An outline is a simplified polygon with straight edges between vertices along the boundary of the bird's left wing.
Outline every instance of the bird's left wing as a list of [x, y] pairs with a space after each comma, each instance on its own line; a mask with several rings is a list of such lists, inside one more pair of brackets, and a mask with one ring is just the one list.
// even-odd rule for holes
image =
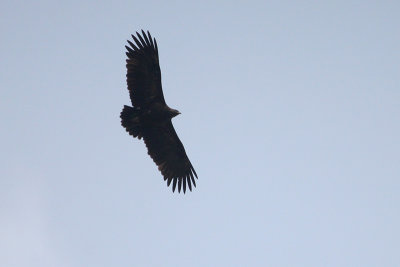
[[191, 191], [192, 189], [192, 182], [195, 187], [196, 185], [194, 175], [197, 179], [197, 175], [188, 157], [187, 156], [183, 145], [176, 133], [171, 121], [161, 126], [145, 129], [143, 135], [144, 140], [149, 154], [158, 167], [167, 182], [168, 187], [173, 182], [172, 190], [174, 191], [178, 182], [178, 191], [181, 192], [181, 187], [183, 184], [183, 191], [186, 192], [186, 183]]

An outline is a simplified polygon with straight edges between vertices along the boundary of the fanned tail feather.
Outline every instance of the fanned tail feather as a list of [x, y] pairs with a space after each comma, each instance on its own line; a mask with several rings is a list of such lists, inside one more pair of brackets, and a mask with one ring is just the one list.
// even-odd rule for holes
[[123, 126], [129, 134], [140, 139], [143, 137], [140, 116], [140, 111], [132, 107], [128, 106], [125, 105], [120, 115], [122, 127]]

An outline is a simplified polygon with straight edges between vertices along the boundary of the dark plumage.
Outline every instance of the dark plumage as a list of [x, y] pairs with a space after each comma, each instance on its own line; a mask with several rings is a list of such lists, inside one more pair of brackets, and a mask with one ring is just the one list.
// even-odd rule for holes
[[122, 125], [130, 135], [139, 139], [143, 138], [149, 154], [166, 180], [168, 186], [173, 182], [172, 191], [175, 191], [177, 183], [179, 193], [183, 185], [183, 192], [186, 193], [186, 184], [191, 191], [193, 186], [196, 186], [194, 175], [197, 179], [197, 175], [186, 153], [183, 145], [179, 139], [172, 124], [171, 119], [180, 114], [179, 111], [170, 108], [166, 103], [163, 94], [161, 82], [161, 73], [159, 64], [158, 49], [156, 40], [152, 38], [149, 32], [145, 33], [142, 29], [142, 35], [136, 32], [137, 36], [132, 35], [135, 44], [127, 40], [130, 46], [125, 46], [127, 50], [126, 54], [128, 58], [126, 61], [127, 73], [127, 83], [130, 96], [133, 107], [128, 106], [124, 106], [120, 116]]

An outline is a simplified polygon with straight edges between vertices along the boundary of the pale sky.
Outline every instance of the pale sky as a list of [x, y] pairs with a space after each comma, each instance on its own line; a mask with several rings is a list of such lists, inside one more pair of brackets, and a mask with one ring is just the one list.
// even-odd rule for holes
[[[183, 266], [400, 266], [400, 120], [400, 2], [396, 1], [44, 1], [4, 1], [0, 1], [0, 148], [0, 266], [24, 267]], [[184, 194], [172, 193], [148, 155], [144, 143], [128, 135], [120, 125], [119, 114], [124, 104], [130, 104], [125, 78], [125, 44], [131, 33], [142, 29], [149, 30], [158, 41], [164, 93], [168, 105], [183, 112], [172, 122], [199, 177], [195, 191]]]

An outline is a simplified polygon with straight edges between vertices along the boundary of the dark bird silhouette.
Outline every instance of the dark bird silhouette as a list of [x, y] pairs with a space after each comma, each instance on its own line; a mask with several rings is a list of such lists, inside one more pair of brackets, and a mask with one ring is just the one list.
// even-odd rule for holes
[[183, 185], [183, 192], [186, 193], [186, 184], [191, 191], [193, 186], [196, 186], [194, 176], [198, 177], [172, 124], [171, 119], [181, 113], [179, 111], [171, 108], [166, 104], [163, 94], [161, 82], [161, 73], [159, 63], [158, 49], [156, 39], [152, 37], [147, 30], [147, 35], [142, 29], [142, 35], [136, 32], [137, 36], [132, 35], [135, 44], [128, 40], [130, 46], [125, 46], [127, 50], [126, 54], [128, 58], [126, 59], [127, 75], [127, 84], [133, 108], [125, 105], [120, 115], [122, 125], [130, 135], [139, 139], [143, 138], [150, 156], [156, 164], [166, 181], [168, 186], [172, 183], [172, 190], [174, 193], [177, 183], [179, 193]]

